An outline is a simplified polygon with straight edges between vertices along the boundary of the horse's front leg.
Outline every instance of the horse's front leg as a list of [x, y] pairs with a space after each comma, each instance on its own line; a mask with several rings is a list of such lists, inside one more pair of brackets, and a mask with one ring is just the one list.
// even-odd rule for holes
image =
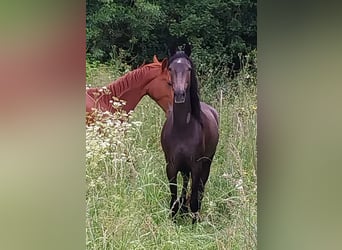
[[168, 163], [166, 168], [168, 180], [169, 180], [169, 184], [171, 195], [170, 207], [172, 214], [172, 219], [178, 211], [179, 209], [179, 202], [177, 199], [177, 174], [178, 172], [173, 164], [169, 163]]
[[188, 211], [188, 207], [186, 205], [186, 198], [187, 190], [189, 179], [190, 172], [182, 172], [183, 182], [182, 192], [181, 195], [180, 199], [181, 209], [180, 207], [181, 213], [187, 213]]
[[201, 164], [197, 164], [194, 166], [192, 166], [191, 175], [192, 181], [191, 190], [190, 207], [192, 214], [193, 219], [192, 222], [193, 224], [199, 220], [200, 196], [199, 198], [200, 192], [199, 188], [200, 190], [201, 170]]

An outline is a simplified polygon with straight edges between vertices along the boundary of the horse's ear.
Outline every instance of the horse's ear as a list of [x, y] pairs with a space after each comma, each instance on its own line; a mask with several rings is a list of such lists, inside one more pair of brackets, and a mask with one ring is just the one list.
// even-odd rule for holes
[[185, 46], [184, 51], [187, 56], [190, 57], [191, 53], [191, 45], [187, 43]]
[[162, 71], [163, 71], [167, 68], [168, 64], [168, 59], [166, 58], [164, 58], [162, 62]]
[[146, 62], [146, 60], [144, 60], [142, 64], [139, 66], [137, 67], [139, 68], [144, 66]]
[[169, 57], [172, 57], [175, 53], [176, 55], [177, 50], [177, 46], [174, 45], [170, 47], [169, 52]]
[[159, 63], [158, 59], [156, 55], [154, 55], [153, 58], [153, 62], [155, 63]]

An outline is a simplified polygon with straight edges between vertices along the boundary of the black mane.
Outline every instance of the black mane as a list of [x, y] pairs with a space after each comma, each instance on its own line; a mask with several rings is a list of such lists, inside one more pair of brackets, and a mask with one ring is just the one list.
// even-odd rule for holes
[[201, 110], [199, 94], [199, 90], [198, 81], [196, 75], [195, 67], [191, 59], [182, 51], [179, 51], [169, 58], [169, 65], [176, 59], [181, 58], [185, 58], [190, 62], [192, 70], [191, 71], [190, 95], [191, 109], [191, 113], [194, 117], [196, 119], [202, 124], [201, 115]]

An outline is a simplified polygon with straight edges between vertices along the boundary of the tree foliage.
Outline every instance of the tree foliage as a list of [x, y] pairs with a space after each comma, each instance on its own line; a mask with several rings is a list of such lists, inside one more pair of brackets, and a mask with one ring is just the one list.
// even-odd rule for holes
[[229, 66], [235, 60], [239, 58], [239, 54], [246, 54], [256, 48], [256, 0], [153, 0], [87, 0], [87, 58], [104, 62], [120, 57], [124, 62], [134, 65], [140, 64], [145, 60], [149, 61], [155, 53], [160, 57], [167, 56], [168, 47], [172, 44], [180, 45], [188, 41], [193, 45], [194, 58], [209, 66]]

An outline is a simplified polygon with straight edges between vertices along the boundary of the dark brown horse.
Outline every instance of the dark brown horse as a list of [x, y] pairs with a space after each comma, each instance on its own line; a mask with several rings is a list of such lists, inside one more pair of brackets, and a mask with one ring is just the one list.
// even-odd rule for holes
[[[171, 196], [170, 207], [173, 218], [180, 208], [182, 213], [188, 211], [186, 203], [187, 186], [191, 175], [191, 188], [190, 207], [193, 217], [192, 223], [196, 222], [199, 218], [199, 213], [205, 185], [209, 176], [210, 168], [216, 149], [219, 137], [218, 128], [218, 113], [214, 108], [200, 101], [198, 91], [198, 84], [193, 63], [189, 57], [191, 53], [190, 47], [186, 46], [184, 51], [173, 51], [169, 60], [169, 69], [171, 77], [171, 82], [174, 93], [173, 107], [169, 114], [162, 130], [161, 141], [167, 164], [166, 170], [169, 181]], [[181, 172], [183, 179], [183, 186], [180, 199], [177, 199], [177, 172]]]

